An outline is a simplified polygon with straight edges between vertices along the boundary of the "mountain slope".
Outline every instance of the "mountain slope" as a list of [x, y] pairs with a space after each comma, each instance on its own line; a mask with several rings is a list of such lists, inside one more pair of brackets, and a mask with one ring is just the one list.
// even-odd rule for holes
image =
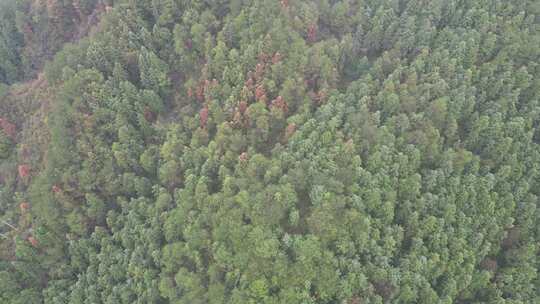
[[[0, 270], [0, 299], [7, 303], [531, 303], [540, 300], [538, 285], [540, 227], [538, 202], [539, 176], [539, 8], [534, 1], [311, 1], [155, 1], [117, 1], [107, 9], [92, 35], [62, 46], [35, 85], [11, 86], [1, 105], [11, 122], [24, 112], [9, 105], [26, 97], [34, 115], [27, 119], [14, 141], [4, 129], [1, 142], [7, 142], [2, 166], [10, 175], [0, 178], [3, 219], [13, 227], [4, 226]], [[34, 95], [25, 96], [27, 86]]]

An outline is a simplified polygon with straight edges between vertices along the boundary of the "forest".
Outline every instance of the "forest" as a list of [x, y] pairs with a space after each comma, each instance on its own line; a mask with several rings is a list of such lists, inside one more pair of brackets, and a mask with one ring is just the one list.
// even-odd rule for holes
[[281, 304], [481, 304], [540, 304], [540, 0], [0, 0], [0, 303], [13, 304]]

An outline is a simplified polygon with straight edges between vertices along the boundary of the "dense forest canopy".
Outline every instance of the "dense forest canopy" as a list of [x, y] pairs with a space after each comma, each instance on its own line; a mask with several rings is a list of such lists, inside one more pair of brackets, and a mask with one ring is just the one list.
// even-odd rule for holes
[[0, 303], [78, 303], [82, 304], [151, 303], [335, 303], [496, 303], [517, 304], [540, 303], [540, 2], [535, 0], [280, 0], [185, 1], [181, 0], [0, 0]]

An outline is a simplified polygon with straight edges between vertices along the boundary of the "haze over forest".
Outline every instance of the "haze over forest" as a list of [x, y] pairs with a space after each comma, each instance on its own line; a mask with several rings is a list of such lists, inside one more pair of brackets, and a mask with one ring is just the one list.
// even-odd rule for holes
[[539, 0], [192, 0], [0, 0], [0, 303], [13, 304], [234, 304], [416, 304], [525, 304], [540, 303], [540, 4]]

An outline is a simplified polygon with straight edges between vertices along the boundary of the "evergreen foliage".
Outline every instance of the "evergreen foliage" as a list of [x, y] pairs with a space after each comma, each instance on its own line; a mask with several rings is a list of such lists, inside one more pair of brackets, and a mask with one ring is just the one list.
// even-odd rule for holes
[[[106, 303], [350, 303], [492, 303], [523, 304], [540, 302], [540, 5], [534, 0], [503, 1], [285, 0], [182, 1], [178, 0], [48, 1], [8, 0], [0, 3], [0, 233], [0, 303]], [[24, 177], [16, 171], [21, 163], [28, 166]]]

